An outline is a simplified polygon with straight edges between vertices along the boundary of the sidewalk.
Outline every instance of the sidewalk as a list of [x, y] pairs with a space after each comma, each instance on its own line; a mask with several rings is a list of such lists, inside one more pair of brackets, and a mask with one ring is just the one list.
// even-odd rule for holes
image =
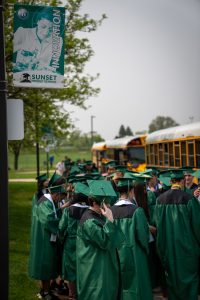
[[9, 182], [36, 182], [34, 183], [38, 182], [34, 179], [30, 178], [17, 178], [13, 179], [9, 179]]

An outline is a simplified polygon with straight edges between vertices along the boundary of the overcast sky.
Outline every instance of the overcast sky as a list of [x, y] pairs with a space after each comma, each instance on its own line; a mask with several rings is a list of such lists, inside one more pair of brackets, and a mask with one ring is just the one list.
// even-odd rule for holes
[[159, 116], [169, 116], [182, 125], [190, 122], [200, 121], [200, 0], [85, 0], [82, 7], [82, 12], [87, 13], [94, 18], [99, 18], [104, 12], [108, 17], [97, 31], [88, 35], [95, 55], [87, 65], [87, 72], [93, 75], [100, 72], [100, 78], [95, 81], [95, 86], [100, 87], [101, 91], [98, 97], [87, 100], [88, 110], [79, 109], [72, 106], [68, 107], [75, 125], [84, 133], [89, 133], [91, 129], [91, 115], [95, 116], [93, 123], [94, 130], [105, 139], [112, 139], [118, 134], [120, 125], [129, 126], [133, 132], [147, 130], [152, 120]]

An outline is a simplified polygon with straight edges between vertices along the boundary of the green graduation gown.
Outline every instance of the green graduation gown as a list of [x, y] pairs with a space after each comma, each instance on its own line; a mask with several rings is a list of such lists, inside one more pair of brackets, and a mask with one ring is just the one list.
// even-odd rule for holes
[[199, 279], [198, 272], [200, 252], [200, 205], [197, 200], [187, 193], [181, 190], [175, 189], [170, 189], [158, 197], [156, 206], [155, 207], [154, 216], [155, 224], [157, 228], [157, 250], [165, 270], [168, 289], [168, 296], [169, 300], [197, 300]]
[[118, 300], [119, 276], [119, 266], [117, 256], [116, 247], [119, 246], [124, 239], [124, 235], [116, 226], [116, 225], [90, 209], [87, 209], [82, 216], [77, 232], [77, 284], [78, 300]]
[[126, 300], [149, 300], [153, 299], [152, 292], [151, 282], [148, 263], [149, 244], [148, 246], [149, 238], [149, 230], [147, 221], [146, 217], [142, 208], [138, 207], [131, 203], [127, 201], [122, 200], [117, 202], [112, 208], [113, 216], [115, 220], [116, 225], [120, 228], [126, 237], [125, 241], [118, 249], [119, 256], [121, 269], [122, 287], [122, 292], [121, 299]]
[[81, 217], [83, 213], [88, 206], [79, 204], [74, 204], [64, 210], [61, 219], [59, 223], [59, 235], [62, 245], [63, 243], [62, 265], [62, 278], [69, 281], [75, 281], [76, 279], [76, 247], [77, 227], [78, 225]]
[[51, 241], [52, 237], [52, 234], [56, 235], [58, 231], [58, 227], [59, 219], [61, 216], [61, 209], [57, 209], [55, 214], [54, 208], [52, 202], [44, 196], [40, 198], [35, 207], [34, 216], [32, 219], [31, 238], [30, 245], [29, 268], [29, 277], [40, 280], [47, 280], [56, 278], [58, 275], [58, 241]]

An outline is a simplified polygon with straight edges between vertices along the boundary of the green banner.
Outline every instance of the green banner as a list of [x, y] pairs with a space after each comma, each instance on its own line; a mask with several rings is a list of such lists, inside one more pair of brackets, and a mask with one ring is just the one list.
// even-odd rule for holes
[[18, 4], [14, 4], [14, 29], [13, 62], [13, 84], [18, 87], [43, 88], [64, 88], [64, 43], [65, 21], [65, 7], [37, 6]]

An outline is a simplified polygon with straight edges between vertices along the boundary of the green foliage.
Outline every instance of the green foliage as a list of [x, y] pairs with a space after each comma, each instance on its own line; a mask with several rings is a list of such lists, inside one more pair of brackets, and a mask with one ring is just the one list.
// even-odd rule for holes
[[153, 132], [154, 131], [163, 129], [179, 125], [179, 124], [170, 117], [158, 116], [153, 120], [152, 121], [149, 126], [149, 133]]

